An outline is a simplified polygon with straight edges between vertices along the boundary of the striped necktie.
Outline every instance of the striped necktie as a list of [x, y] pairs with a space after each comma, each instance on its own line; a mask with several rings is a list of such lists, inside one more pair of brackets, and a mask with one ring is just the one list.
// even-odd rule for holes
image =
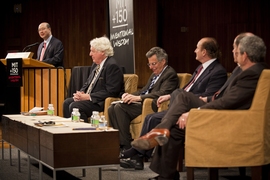
[[148, 94], [150, 89], [152, 88], [155, 83], [156, 80], [158, 76], [155, 75], [152, 79], [150, 84], [147, 90], [141, 93], [143, 95], [144, 94]]
[[91, 82], [86, 93], [88, 94], [92, 91], [93, 85], [96, 81], [96, 79], [99, 73], [100, 67], [100, 65], [97, 65], [95, 72], [94, 77]]

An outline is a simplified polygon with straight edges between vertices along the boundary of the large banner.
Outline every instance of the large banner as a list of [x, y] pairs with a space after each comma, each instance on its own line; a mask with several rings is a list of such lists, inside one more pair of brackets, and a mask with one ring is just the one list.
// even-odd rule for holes
[[125, 73], [135, 73], [134, 63], [134, 40], [133, 17], [133, 0], [109, 0], [109, 8], [110, 30], [110, 39], [115, 53], [114, 57], [115, 57], [119, 64], [125, 68]]

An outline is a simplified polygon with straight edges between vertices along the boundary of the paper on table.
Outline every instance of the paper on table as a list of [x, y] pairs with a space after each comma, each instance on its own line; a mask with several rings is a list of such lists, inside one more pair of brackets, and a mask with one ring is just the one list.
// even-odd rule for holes
[[[110, 104], [112, 104], [125, 103], [121, 100], [117, 100], [119, 101], [114, 101]], [[141, 102], [133, 102], [131, 103], [141, 104]]]
[[36, 107], [32, 108], [29, 112], [31, 113], [35, 113], [41, 111], [43, 111], [43, 107]]

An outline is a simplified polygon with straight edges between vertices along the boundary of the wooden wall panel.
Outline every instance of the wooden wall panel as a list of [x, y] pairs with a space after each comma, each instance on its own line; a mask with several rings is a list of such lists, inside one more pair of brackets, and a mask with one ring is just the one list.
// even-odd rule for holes
[[134, 0], [134, 35], [135, 41], [134, 39], [135, 45], [135, 72], [138, 76], [139, 78], [138, 87], [143, 87], [146, 83], [152, 72], [147, 65], [148, 61], [148, 60], [145, 55], [152, 47], [158, 46], [158, 41], [157, 43], [158, 38], [157, 23], [158, 25], [157, 6], [157, 1], [155, 0]]
[[[233, 60], [232, 49], [233, 40], [239, 33], [247, 31], [253, 32], [263, 38], [267, 46], [270, 47], [270, 39], [269, 28], [270, 21], [266, 20], [270, 13], [270, 2], [266, 2], [261, 0], [229, 0], [213, 1], [209, 0], [197, 1], [196, 0], [184, 1], [170, 0], [172, 1], [159, 1], [159, 15], [161, 12], [163, 16], [159, 26], [162, 30], [161, 34], [158, 36], [162, 38], [161, 45], [168, 51], [170, 65], [174, 67], [179, 72], [187, 72], [192, 73], [199, 64], [195, 59], [195, 55], [194, 51], [197, 43], [201, 38], [208, 36], [216, 38], [220, 46], [223, 55], [220, 61], [227, 70], [229, 72], [233, 70], [236, 65]], [[268, 48], [267, 58], [266, 59], [269, 64], [270, 53]], [[183, 32], [184, 28], [188, 28], [186, 32]]]
[[[176, 0], [134, 0], [134, 15], [135, 71], [139, 77], [139, 87], [143, 86], [151, 73], [149, 69], [146, 65], [147, 61], [145, 54], [152, 46], [159, 46], [165, 49], [169, 56], [169, 64], [179, 72], [185, 72], [192, 73], [198, 64], [195, 58], [194, 50], [198, 41], [203, 37], [208, 36], [215, 37], [219, 42], [223, 55], [221, 62], [229, 72], [236, 66], [233, 62], [231, 50], [234, 37], [238, 34], [244, 31], [250, 31], [262, 37], [268, 47], [267, 54], [267, 61], [270, 65], [270, 22], [268, 17], [270, 17], [270, 2], [265, 0], [222, 0], [218, 1], [208, 0], [203, 0], [199, 1], [195, 0], [184, 1]], [[22, 13], [14, 13], [13, 8], [14, 4], [19, 2], [12, 1], [7, 1], [0, 12], [3, 28], [0, 29], [0, 36], [3, 40], [0, 46], [0, 57], [5, 57], [8, 50], [22, 50], [26, 45], [42, 41], [37, 32], [38, 24], [47, 20], [51, 25], [53, 35], [63, 41], [65, 51], [64, 63], [66, 68], [71, 68], [75, 66], [88, 66], [92, 64], [92, 60], [89, 56], [89, 41], [94, 38], [108, 33], [108, 0], [82, 0], [78, 1], [68, 0], [46, 1], [34, 0], [21, 1], [22, 7]], [[31, 50], [36, 53], [37, 47], [33, 47]], [[188, 31], [183, 32], [186, 26]]]

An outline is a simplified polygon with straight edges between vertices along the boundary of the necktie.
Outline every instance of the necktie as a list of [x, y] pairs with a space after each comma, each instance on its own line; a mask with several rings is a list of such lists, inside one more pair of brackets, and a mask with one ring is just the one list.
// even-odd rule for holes
[[150, 84], [147, 90], [142, 93], [143, 94], [148, 94], [148, 92], [152, 87], [155, 83], [156, 80], [158, 76], [154, 76], [152, 79]]
[[44, 42], [41, 54], [40, 59], [40, 61], [42, 61], [45, 53], [46, 47], [46, 42]]
[[214, 101], [218, 95], [219, 95], [220, 91], [218, 91], [213, 95], [211, 100]]
[[184, 90], [188, 91], [190, 89], [191, 85], [193, 85], [197, 78], [203, 68], [202, 64], [198, 69], [197, 73], [196, 74], [192, 80], [190, 82], [185, 88]]
[[96, 80], [97, 77], [99, 73], [100, 67], [100, 65], [97, 65], [95, 72], [94, 77], [91, 82], [86, 93], [88, 94], [92, 91], [93, 85]]

